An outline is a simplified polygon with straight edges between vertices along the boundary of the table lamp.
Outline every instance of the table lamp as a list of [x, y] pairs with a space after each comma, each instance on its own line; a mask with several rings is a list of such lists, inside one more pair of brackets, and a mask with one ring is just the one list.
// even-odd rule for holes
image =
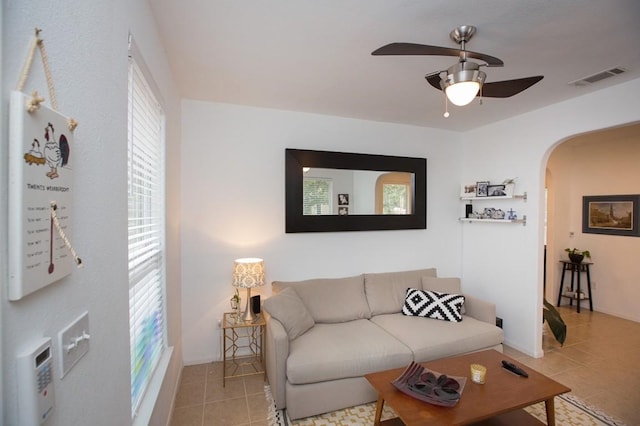
[[232, 281], [233, 287], [246, 288], [246, 308], [242, 320], [246, 322], [251, 322], [255, 320], [251, 307], [250, 301], [251, 295], [251, 288], [265, 285], [264, 260], [259, 258], [242, 258], [234, 260], [233, 283]]

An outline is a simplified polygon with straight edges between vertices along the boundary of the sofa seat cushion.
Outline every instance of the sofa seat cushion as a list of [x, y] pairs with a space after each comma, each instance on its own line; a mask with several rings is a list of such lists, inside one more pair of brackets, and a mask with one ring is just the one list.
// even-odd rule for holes
[[293, 282], [275, 281], [271, 285], [276, 294], [286, 287], [292, 287], [302, 300], [316, 323], [335, 323], [360, 319], [369, 319], [371, 314], [364, 287], [364, 275], [350, 277], [313, 279]]
[[488, 323], [480, 321], [468, 316], [464, 316], [461, 322], [451, 322], [421, 317], [407, 316], [399, 313], [395, 314], [381, 315], [373, 317], [371, 321], [392, 335], [410, 348], [413, 353], [414, 361], [421, 362], [464, 353], [471, 352], [502, 344], [504, 337], [502, 329]]
[[422, 288], [422, 277], [427, 276], [435, 277], [437, 273], [435, 268], [395, 272], [377, 273], [368, 273], [364, 275], [364, 282], [367, 298], [372, 316], [383, 314], [390, 314], [400, 312], [404, 304], [407, 288]]
[[412, 358], [412, 353], [410, 349], [384, 330], [368, 320], [361, 319], [342, 323], [328, 324], [318, 323], [304, 334], [290, 342], [290, 350], [286, 368], [288, 382], [292, 384], [306, 384], [353, 377], [359, 377], [369, 373], [408, 365]]

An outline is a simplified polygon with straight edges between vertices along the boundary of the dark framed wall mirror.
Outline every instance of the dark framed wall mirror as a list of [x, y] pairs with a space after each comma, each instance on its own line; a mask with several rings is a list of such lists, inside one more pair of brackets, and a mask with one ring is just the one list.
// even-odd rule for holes
[[324, 151], [292, 149], [285, 149], [285, 175], [286, 233], [416, 229], [426, 229], [426, 158], [405, 157]]

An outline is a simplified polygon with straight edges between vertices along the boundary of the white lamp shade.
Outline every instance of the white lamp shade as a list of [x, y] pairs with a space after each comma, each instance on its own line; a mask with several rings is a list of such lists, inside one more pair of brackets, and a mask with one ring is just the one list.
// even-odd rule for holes
[[257, 258], [243, 258], [241, 259], [236, 259], [234, 262], [233, 278], [232, 285], [236, 287], [245, 288], [251, 288], [265, 285], [265, 280], [264, 263], [263, 259]]
[[464, 81], [466, 82], [461, 82], [448, 86], [445, 90], [447, 96], [450, 102], [458, 106], [463, 106], [471, 103], [476, 96], [480, 88], [480, 83], [473, 81]]

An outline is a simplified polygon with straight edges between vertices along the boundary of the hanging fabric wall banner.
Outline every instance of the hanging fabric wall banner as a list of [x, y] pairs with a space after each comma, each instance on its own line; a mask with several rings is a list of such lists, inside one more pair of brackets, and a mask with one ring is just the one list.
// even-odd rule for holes
[[[71, 246], [70, 241], [72, 233], [73, 165], [73, 131], [78, 123], [57, 112], [52, 80], [43, 43], [39, 36], [41, 30], [37, 29], [16, 91], [12, 91], [10, 101], [9, 176], [9, 300], [17, 300], [70, 274], [74, 264], [81, 266], [81, 261]], [[47, 80], [52, 109], [42, 103], [46, 100], [35, 92], [27, 96], [21, 91], [27, 79], [36, 49], [40, 50]]]

